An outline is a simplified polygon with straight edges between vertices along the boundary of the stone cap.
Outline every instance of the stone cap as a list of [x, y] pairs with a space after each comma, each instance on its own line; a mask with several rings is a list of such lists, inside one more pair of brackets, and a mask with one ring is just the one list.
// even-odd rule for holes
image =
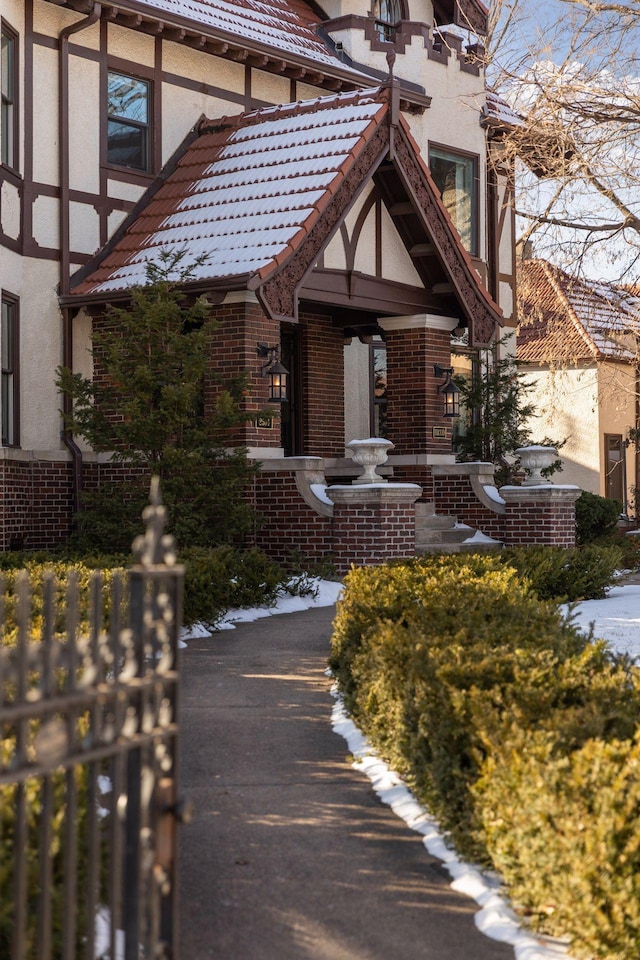
[[355, 504], [362, 503], [366, 504], [385, 503], [413, 503], [422, 495], [422, 487], [416, 484], [406, 483], [387, 483], [383, 484], [333, 485], [327, 488], [326, 495], [336, 504]]
[[582, 489], [574, 485], [562, 485], [547, 484], [536, 486], [502, 486], [499, 491], [506, 504], [527, 504], [564, 501], [566, 503], [574, 503], [582, 493]]

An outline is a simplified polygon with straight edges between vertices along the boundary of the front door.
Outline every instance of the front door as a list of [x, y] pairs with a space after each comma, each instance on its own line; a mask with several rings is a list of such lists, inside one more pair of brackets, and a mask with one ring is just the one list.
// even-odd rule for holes
[[285, 456], [301, 456], [304, 452], [302, 402], [302, 353], [301, 332], [298, 326], [287, 326], [283, 324], [281, 328], [281, 356], [282, 362], [289, 372], [288, 389], [288, 400], [281, 405], [281, 443]]
[[605, 496], [624, 502], [624, 466], [623, 459], [625, 452], [622, 435], [605, 434]]

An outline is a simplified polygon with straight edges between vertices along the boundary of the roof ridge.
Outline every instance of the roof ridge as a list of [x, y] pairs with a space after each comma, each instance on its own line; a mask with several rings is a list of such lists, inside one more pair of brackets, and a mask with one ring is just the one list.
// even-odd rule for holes
[[323, 110], [339, 104], [354, 105], [367, 99], [378, 100], [382, 104], [388, 97], [388, 91], [382, 84], [369, 88], [358, 88], [347, 93], [336, 93], [323, 97], [319, 97], [312, 100], [294, 101], [284, 104], [265, 106], [229, 117], [225, 115], [219, 119], [202, 118], [198, 130], [199, 135], [217, 133], [241, 126], [253, 125], [268, 119], [277, 119], [289, 116], [298, 116]]

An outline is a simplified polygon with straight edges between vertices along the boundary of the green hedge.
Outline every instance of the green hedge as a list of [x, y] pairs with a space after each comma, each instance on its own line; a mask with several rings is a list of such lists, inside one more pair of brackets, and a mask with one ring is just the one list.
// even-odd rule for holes
[[576, 537], [578, 544], [587, 544], [614, 532], [623, 507], [622, 501], [599, 496], [583, 490], [575, 505], [576, 517]]
[[[293, 577], [258, 549], [241, 550], [228, 546], [214, 548], [191, 547], [180, 552], [179, 560], [185, 567], [184, 602], [183, 620], [186, 625], [199, 621], [213, 627], [220, 621], [228, 609], [273, 603], [281, 590], [303, 594], [313, 588], [304, 576]], [[35, 639], [41, 624], [43, 578], [47, 572], [52, 572], [58, 585], [58, 597], [63, 597], [70, 571], [75, 571], [80, 589], [82, 622], [87, 623], [89, 586], [94, 569], [100, 570], [106, 587], [105, 598], [107, 620], [109, 613], [108, 589], [116, 571], [125, 573], [132, 559], [122, 555], [96, 554], [79, 558], [39, 552], [35, 553], [0, 553], [0, 573], [8, 587], [7, 622], [5, 634], [10, 641], [15, 634], [14, 612], [15, 606], [15, 580], [21, 570], [27, 570], [33, 591], [34, 613], [32, 624]]]
[[[380, 752], [409, 780], [418, 798], [434, 812], [462, 854], [499, 868], [513, 887], [515, 901], [523, 903], [514, 873], [505, 868], [501, 851], [517, 860], [522, 837], [510, 846], [510, 823], [518, 806], [522, 830], [527, 829], [527, 795], [546, 796], [543, 760], [537, 769], [527, 767], [532, 738], [542, 738], [553, 762], [572, 761], [595, 742], [611, 749], [593, 775], [593, 790], [620, 779], [612, 768], [624, 750], [615, 743], [630, 744], [637, 731], [640, 712], [640, 674], [626, 662], [610, 655], [604, 643], [585, 637], [558, 610], [557, 605], [540, 600], [529, 581], [498, 558], [439, 558], [374, 568], [355, 569], [349, 574], [335, 623], [330, 662], [349, 711]], [[552, 873], [557, 887], [567, 868], [559, 849], [565, 841], [554, 825], [551, 801], [540, 800], [539, 846], [547, 852], [537, 867], [535, 857], [528, 858], [521, 874], [523, 886], [529, 881], [532, 892], [525, 906], [534, 921], [557, 933], [570, 929], [577, 947], [611, 960], [623, 957], [610, 949], [611, 931], [600, 939], [590, 918], [601, 892], [589, 882], [593, 864], [577, 855], [573, 867], [594, 899], [571, 905], [577, 913], [571, 929], [564, 927], [561, 907], [548, 908], [555, 894], [545, 875]], [[639, 954], [640, 923], [623, 907], [626, 941], [635, 936], [636, 951], [627, 951], [626, 957]], [[525, 766], [518, 802], [514, 802], [514, 771]], [[629, 829], [640, 834], [640, 809], [636, 809]]]

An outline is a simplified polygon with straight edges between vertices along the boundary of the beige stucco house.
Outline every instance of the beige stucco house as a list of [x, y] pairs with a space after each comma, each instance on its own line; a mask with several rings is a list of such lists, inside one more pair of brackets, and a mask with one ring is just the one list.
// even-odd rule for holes
[[567, 442], [562, 449], [563, 471], [560, 482], [575, 483], [585, 490], [622, 501], [626, 511], [636, 512], [635, 490], [639, 485], [636, 445], [629, 441], [638, 426], [639, 378], [640, 299], [625, 289], [603, 282], [588, 282], [571, 277], [562, 270], [543, 260], [529, 259], [521, 262], [518, 288], [520, 319], [517, 341], [517, 355], [528, 371], [528, 380], [536, 385], [529, 396], [537, 409], [535, 430]]
[[352, 439], [386, 432], [396, 445], [388, 464], [396, 479], [421, 483], [426, 501], [432, 497], [432, 466], [452, 463], [450, 418], [445, 415], [434, 367], [451, 365], [452, 340], [476, 351], [491, 348], [498, 329], [515, 326], [512, 178], [500, 159], [500, 131], [509, 120], [505, 106], [486, 91], [482, 55], [488, 11], [479, 0], [329, 0], [308, 6], [304, 1], [184, 0], [4, 0], [2, 7], [2, 105], [0, 184], [0, 263], [2, 361], [0, 475], [0, 547], [49, 545], [65, 538], [84, 483], [108, 472], [109, 465], [63, 430], [54, 372], [60, 363], [91, 375], [90, 330], [109, 302], [126, 300], [130, 286], [144, 279], [144, 264], [168, 250], [208, 256], [185, 293], [206, 293], [222, 323], [217, 361], [225, 355], [251, 378], [247, 410], [260, 410], [269, 399], [258, 342], [270, 346], [290, 372], [289, 395], [270, 421], [252, 420], [235, 439], [263, 464], [265, 483], [318, 457], [327, 479], [350, 471], [345, 445]]

